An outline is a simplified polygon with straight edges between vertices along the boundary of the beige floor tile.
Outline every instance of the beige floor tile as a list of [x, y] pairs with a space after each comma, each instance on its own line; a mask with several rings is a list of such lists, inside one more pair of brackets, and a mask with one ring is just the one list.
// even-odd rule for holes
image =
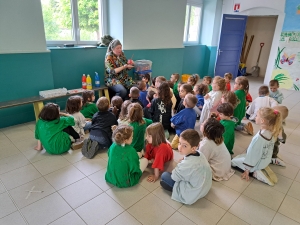
[[[34, 163], [41, 160], [48, 159], [54, 157], [56, 157], [46, 152], [46, 150], [38, 151], [31, 149], [30, 150], [24, 151], [22, 152], [25, 157], [32, 163]], [[59, 157], [58, 155], [57, 157]]]
[[9, 190], [14, 188], [41, 177], [41, 174], [31, 165], [27, 165], [25, 166], [12, 171], [8, 172], [4, 174], [0, 175], [0, 178], [7, 189]]
[[38, 161], [34, 163], [32, 163], [39, 172], [43, 175], [45, 175], [51, 173], [67, 166], [71, 164], [70, 163], [60, 155], [52, 155], [52, 157], [47, 158], [43, 160]]
[[4, 148], [8, 145], [13, 145], [13, 141], [12, 143], [9, 138], [8, 138], [4, 135], [5, 136], [0, 136], [0, 143], [1, 141], [0, 151], [3, 147]]
[[276, 175], [278, 179], [278, 182], [272, 187], [273, 189], [281, 192], [285, 194], [287, 193], [289, 189], [293, 182], [293, 180], [281, 175], [277, 174]]
[[294, 181], [292, 185], [287, 194], [288, 195], [299, 200], [300, 200], [300, 182]]
[[16, 211], [17, 211], [17, 209], [13, 202], [7, 193], [6, 192], [1, 194], [0, 195], [0, 218], [4, 217]]
[[80, 180], [75, 183], [68, 186], [64, 188], [59, 191], [58, 192], [73, 209], [78, 207], [83, 204], [99, 195], [103, 192], [100, 188], [87, 178], [83, 178], [85, 179]]
[[137, 202], [143, 198], [148, 194], [149, 194], [149, 191], [142, 186], [140, 185], [135, 185], [135, 186], [127, 188], [122, 188], [114, 187], [106, 191], [107, 194], [118, 203], [125, 209], [127, 209]]
[[3, 182], [0, 182], [0, 194], [6, 192], [5, 186], [1, 183]]
[[254, 178], [250, 178], [250, 180], [248, 182], [242, 179], [241, 176], [242, 173], [238, 171], [235, 171], [235, 174], [227, 181], [221, 181], [220, 183], [240, 193], [242, 193], [252, 181], [253, 179]]
[[159, 187], [152, 192], [152, 193], [169, 205], [176, 210], [178, 210], [183, 204], [174, 200], [171, 199], [172, 193], [163, 189], [162, 187]]
[[299, 168], [297, 167], [286, 163], [286, 167], [283, 167], [270, 164], [271, 165], [269, 165], [272, 170], [277, 174], [279, 174], [286, 177], [290, 179], [295, 179], [296, 176], [299, 170]]
[[300, 182], [300, 169], [295, 179], [296, 181]]
[[48, 224], [52, 222], [71, 211], [72, 210], [71, 208], [63, 199], [58, 193], [54, 193], [32, 204], [25, 207], [25, 208], [21, 209], [22, 214], [23, 214], [30, 225], [39, 225]]
[[[286, 152], [285, 153], [281, 155], [280, 153], [280, 156], [284, 161], [285, 162], [291, 165], [295, 166], [299, 168], [300, 166], [300, 155], [296, 155], [292, 153]], [[300, 138], [300, 134], [298, 137], [298, 139], [300, 139], [299, 136]], [[298, 149], [300, 149], [299, 146]]]
[[[18, 187], [13, 189], [9, 191], [12, 197], [19, 208], [22, 208], [45, 197], [55, 192], [55, 189], [42, 177], [35, 180]], [[30, 193], [26, 190], [41, 191], [43, 192], [41, 193], [34, 192], [29, 194]], [[35, 187], [34, 188], [34, 189], [31, 188]]]
[[218, 223], [217, 225], [246, 225], [249, 224], [239, 218], [228, 212], [227, 212]]
[[19, 132], [15, 132], [12, 134], [6, 134], [7, 137], [13, 142], [26, 141], [31, 139], [34, 138], [34, 132], [29, 129], [26, 131]]
[[300, 225], [300, 223], [298, 223], [295, 221], [279, 213], [276, 213], [276, 214], [271, 224], [272, 225]]
[[287, 195], [285, 198], [278, 211], [280, 213], [287, 217], [292, 219], [300, 223], [300, 216], [299, 212], [300, 206], [300, 202], [299, 200], [294, 198]]
[[[299, 146], [289, 143], [285, 143], [286, 144], [281, 144], [280, 147], [279, 155], [283, 155], [283, 152], [288, 152], [296, 155], [300, 155], [300, 150]], [[287, 141], [288, 142], [288, 138]]]
[[293, 133], [292, 134], [288, 136], [288, 140], [287, 141], [292, 144], [297, 145], [298, 145], [299, 147], [300, 143], [299, 135], [297, 135]]
[[106, 169], [107, 168], [103, 169], [89, 176], [88, 178], [91, 180], [97, 185], [104, 191], [106, 191], [114, 186], [114, 185], [111, 184], [106, 182], [105, 177]]
[[87, 224], [92, 225], [100, 225], [108, 223], [111, 220], [124, 211], [125, 210], [105, 193], [100, 194], [100, 195], [86, 203], [82, 205], [75, 210], [77, 213]]
[[180, 212], [175, 212], [168, 220], [163, 223], [163, 225], [184, 225], [182, 224], [187, 225], [195, 225], [195, 223], [194, 223], [186, 217], [179, 213]]
[[139, 222], [132, 216], [127, 212], [126, 211], [124, 212], [112, 220], [108, 223], [106, 224], [109, 225], [119, 225], [123, 224], [126, 225], [124, 224], [133, 225], [140, 225], [141, 223]]
[[15, 212], [5, 217], [0, 219], [0, 224], [3, 225], [27, 225], [27, 224], [19, 212]]
[[202, 198], [192, 205], [184, 205], [177, 211], [179, 212], [197, 224], [216, 224], [222, 217], [226, 212], [225, 210], [204, 198]]
[[20, 125], [11, 126], [6, 128], [2, 128], [1, 131], [3, 134], [7, 135], [11, 135], [11, 134], [23, 132], [30, 131], [30, 130], [27, 126], [23, 124], [18, 124]]
[[205, 197], [207, 199], [217, 205], [226, 210], [228, 210], [231, 206], [236, 200], [240, 195], [240, 193], [218, 182], [213, 181], [213, 183], [212, 187], [208, 193]]
[[83, 159], [85, 159], [85, 158], [82, 154], [80, 149], [78, 150], [70, 150], [67, 152], [63, 154], [62, 153], [62, 157], [63, 157], [69, 161], [71, 163], [75, 163]]
[[36, 121], [32, 121], [32, 122], [25, 123], [24, 125], [26, 125], [30, 130], [35, 131], [35, 129]]
[[4, 145], [2, 145], [2, 141], [1, 140], [0, 155], [0, 159], [4, 159], [5, 158], [16, 154], [20, 154], [21, 152], [11, 143]]
[[[175, 211], [175, 210], [164, 202], [154, 195], [150, 194], [135, 204], [127, 210], [132, 216], [134, 216], [137, 220], [143, 224], [148, 225], [161, 224], [169, 218]], [[141, 210], [141, 209], [145, 209], [146, 210]], [[156, 215], [161, 215], [159, 216]]]
[[97, 155], [97, 157], [100, 157], [106, 161], [108, 161], [108, 157], [107, 150], [102, 150], [104, 151], [100, 151]]
[[22, 153], [20, 153], [1, 159], [0, 160], [0, 174], [2, 174], [10, 171], [24, 166], [30, 164], [30, 163]]
[[98, 171], [107, 167], [107, 161], [104, 160], [100, 158], [94, 158], [92, 159], [84, 159], [77, 162], [73, 164], [76, 167], [83, 173], [87, 176], [88, 176]]
[[24, 152], [22, 151], [34, 150], [34, 148], [37, 144], [37, 140], [36, 140], [33, 135], [32, 137], [28, 139], [15, 141], [13, 142], [16, 147], [21, 151]]
[[86, 224], [78, 215], [75, 211], [72, 211], [67, 214], [63, 216], [48, 225], [86, 225]]
[[151, 192], [158, 188], [160, 185], [160, 184], [159, 180], [153, 183], [154, 182], [148, 182], [147, 179], [148, 176], [154, 173], [153, 169], [148, 166], [148, 168], [146, 168], [146, 169], [143, 173], [141, 178], [140, 179], [140, 184], [145, 188]]
[[286, 195], [281, 192], [277, 191], [272, 187], [259, 181], [255, 180], [246, 188], [247, 189], [243, 192], [243, 196], [244, 195], [268, 207], [276, 211], [277, 211], [285, 196]]
[[242, 194], [229, 210], [230, 213], [251, 224], [256, 225], [265, 225], [270, 224], [276, 212], [265, 206], [243, 195]]
[[56, 190], [59, 190], [65, 187], [82, 179], [86, 176], [77, 169], [77, 168], [72, 165], [65, 167], [54, 172], [46, 175], [45, 178]]

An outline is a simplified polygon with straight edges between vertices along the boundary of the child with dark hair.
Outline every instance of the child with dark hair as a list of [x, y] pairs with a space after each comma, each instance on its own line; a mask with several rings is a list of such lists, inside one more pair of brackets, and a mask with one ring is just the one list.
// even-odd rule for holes
[[129, 98], [130, 96], [130, 101], [133, 103], [138, 103], [143, 107], [144, 107], [143, 104], [139, 99], [140, 94], [140, 90], [136, 87], [131, 87], [130, 89]]
[[209, 118], [202, 124], [200, 129], [204, 137], [200, 143], [199, 151], [204, 154], [211, 167], [213, 175], [213, 180], [217, 181], [228, 180], [233, 175], [235, 171], [231, 169], [231, 158], [229, 152], [226, 147], [223, 140], [224, 140], [223, 135], [224, 131], [225, 131], [224, 127], [220, 122], [213, 118]]
[[187, 129], [180, 134], [179, 143], [178, 149], [180, 154], [184, 156], [182, 160], [180, 161], [172, 172], [173, 173], [165, 172], [162, 174], [160, 184], [164, 189], [172, 192], [172, 199], [181, 203], [190, 205], [194, 203], [201, 198], [203, 198], [209, 191], [212, 185], [212, 174], [211, 169], [204, 155], [204, 154], [198, 152], [197, 149], [199, 145], [200, 137], [197, 131], [191, 129]]
[[118, 124], [121, 125], [129, 125], [128, 116], [128, 109], [131, 104], [132, 104], [130, 100], [125, 100], [122, 105], [121, 108], [120, 114], [119, 115]]
[[278, 90], [279, 86], [279, 84], [278, 80], [271, 80], [269, 83], [270, 92], [269, 96], [272, 98], [273, 98], [280, 104], [282, 104], [282, 102], [284, 98], [283, 94]]
[[189, 76], [187, 83], [188, 84], [189, 84], [193, 87], [196, 85], [200, 78], [198, 74], [191, 74], [193, 75]]
[[148, 102], [146, 98], [147, 94], [147, 90], [146, 83], [144, 81], [140, 81], [136, 84], [138, 85], [139, 92], [140, 90], [138, 99], [141, 103], [142, 101], [142, 106], [143, 108], [147, 106]]
[[149, 112], [151, 105], [151, 103], [156, 93], [154, 91], [150, 90], [148, 90], [146, 98], [148, 103], [146, 106], [146, 108], [145, 106], [143, 110], [144, 116], [144, 118], [151, 119], [152, 117], [151, 118], [151, 113]]
[[211, 90], [212, 92], [212, 85], [211, 87], [212, 79], [210, 76], [204, 76], [203, 79], [202, 83], [207, 85], [210, 93]]
[[[172, 104], [172, 110], [175, 108], [176, 103], [176, 99], [173, 93], [173, 90], [169, 85], [165, 77], [161, 76], [157, 76], [159, 77], [156, 77], [156, 80], [155, 85], [157, 89], [158, 89], [160, 85], [164, 82], [166, 82], [167, 83], [169, 87], [170, 93]], [[172, 116], [173, 114], [173, 112], [174, 111], [172, 111]]]
[[146, 86], [146, 91], [149, 87], [149, 85], [151, 78], [150, 74], [146, 73], [147, 74], [143, 74], [142, 77], [142, 81], [145, 82]]
[[259, 109], [263, 107], [273, 107], [278, 105], [278, 104], [273, 98], [269, 97], [269, 87], [267, 86], [261, 86], [259, 89], [259, 97], [256, 98], [249, 107], [246, 112], [246, 118], [252, 121], [255, 121], [255, 118]]
[[231, 87], [230, 82], [231, 81], [233, 77], [232, 73], [226, 73], [225, 72], [224, 77], [226, 84], [226, 89], [227, 91], [231, 91]]
[[219, 114], [220, 120], [221, 118], [220, 123], [224, 126], [225, 132], [223, 133], [224, 143], [226, 147], [231, 155], [231, 156], [234, 154], [233, 149], [234, 144], [235, 140], [235, 122], [231, 120], [231, 116], [233, 115], [233, 110], [234, 112], [233, 106], [229, 103], [223, 103], [218, 106], [217, 110]]
[[147, 127], [151, 124], [152, 124], [152, 120], [144, 118], [143, 117], [143, 108], [137, 103], [133, 103], [129, 106], [128, 111], [128, 117], [129, 125], [133, 127], [133, 135], [132, 146], [137, 152], [140, 158], [141, 158], [144, 152], [144, 147], [145, 141], [144, 143], [145, 137], [145, 132]]
[[178, 149], [179, 138], [180, 134], [185, 130], [190, 129], [194, 129], [196, 121], [196, 116], [197, 116], [194, 110], [193, 109], [197, 102], [197, 97], [190, 93], [185, 96], [183, 103], [185, 107], [186, 108], [182, 110], [171, 118], [171, 126], [175, 129], [176, 133], [171, 143], [171, 147], [174, 149]]
[[131, 145], [133, 137], [133, 127], [126, 125], [115, 126], [112, 136], [113, 138], [113, 143], [110, 147], [108, 151], [108, 159], [107, 170], [105, 176], [105, 180], [110, 183], [120, 188], [130, 187], [136, 185], [139, 181], [143, 171], [144, 171], [148, 164], [148, 160], [144, 158], [140, 159], [138, 157], [135, 150]]
[[147, 142], [146, 149], [145, 158], [153, 162], [152, 165], [153, 170], [154, 168], [154, 175], [152, 175], [148, 176], [147, 181], [150, 182], [154, 182], [159, 179], [160, 173], [164, 171], [165, 169], [165, 164], [169, 161], [173, 160], [173, 152], [171, 146], [167, 142], [165, 137], [164, 128], [161, 123], [154, 123], [150, 125], [149, 125], [146, 130], [146, 138]]
[[170, 120], [172, 116], [172, 106], [171, 95], [170, 91], [169, 86], [166, 82], [162, 82], [158, 88], [158, 97], [153, 99], [151, 103], [151, 106], [149, 110], [153, 122], [159, 122], [163, 125], [166, 135], [167, 139], [169, 136], [169, 129], [171, 128], [171, 124]]
[[58, 104], [52, 103], [47, 103], [41, 111], [39, 115], [39, 119], [36, 124], [35, 129], [35, 137], [38, 141], [38, 145], [34, 149], [40, 151], [44, 146], [47, 153], [52, 154], [61, 154], [68, 151], [70, 148], [72, 143], [69, 135], [73, 137], [76, 142], [72, 144], [72, 149], [77, 149], [81, 148], [83, 141], [80, 137], [80, 135], [75, 131], [73, 127], [75, 123], [74, 117], [68, 114], [60, 112]]
[[198, 100], [196, 106], [200, 109], [198, 110], [202, 110], [204, 103], [204, 97], [208, 92], [208, 86], [205, 84], [197, 84], [195, 85], [193, 90]]
[[118, 119], [120, 114], [121, 108], [123, 103], [123, 99], [119, 96], [114, 96], [111, 100], [111, 106], [109, 110], [111, 112], [116, 116], [116, 119]]
[[100, 97], [96, 103], [99, 111], [93, 116], [92, 121], [91, 127], [89, 129], [89, 139], [84, 140], [84, 143], [82, 149], [82, 153], [85, 157], [89, 158], [93, 158], [96, 154], [98, 150], [104, 149], [109, 147], [112, 143], [112, 132], [111, 127], [114, 125], [118, 125], [117, 119], [113, 113], [109, 112], [109, 108], [110, 104], [108, 99], [105, 97]]
[[95, 101], [95, 97], [94, 92], [93, 90], [85, 90], [82, 94], [83, 102], [82, 109], [80, 111], [83, 115], [86, 118], [91, 119], [96, 112], [98, 112], [98, 109], [95, 103], [92, 103]]
[[235, 109], [239, 103], [239, 100], [237, 96], [234, 92], [230, 91], [225, 91], [222, 96], [221, 101], [221, 103], [230, 103], [233, 107], [233, 109]]
[[85, 135], [84, 128], [86, 124], [86, 120], [85, 118], [80, 111], [82, 107], [82, 97], [80, 96], [70, 96], [67, 101], [66, 104], [66, 112], [74, 117], [75, 123], [75, 124], [73, 127], [76, 132], [82, 137]]
[[178, 106], [176, 110], [176, 113], [178, 113], [185, 108], [184, 103], [183, 105], [183, 101], [185, 97], [188, 93], [194, 94], [193, 89], [193, 87], [191, 85], [187, 84], [182, 84], [178, 86], [180, 87], [179, 90], [179, 95], [181, 99], [180, 104], [179, 102]]

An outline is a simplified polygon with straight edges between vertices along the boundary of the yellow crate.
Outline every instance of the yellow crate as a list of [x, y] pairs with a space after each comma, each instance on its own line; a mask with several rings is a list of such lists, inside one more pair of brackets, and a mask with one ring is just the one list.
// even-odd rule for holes
[[181, 81], [186, 83], [188, 80], [188, 78], [192, 75], [187, 74], [183, 74], [181, 77]]

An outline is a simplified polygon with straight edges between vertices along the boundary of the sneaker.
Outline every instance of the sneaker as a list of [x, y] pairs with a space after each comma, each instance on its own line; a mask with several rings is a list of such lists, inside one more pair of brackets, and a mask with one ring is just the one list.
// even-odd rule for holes
[[84, 140], [84, 137], [79, 138], [81, 139], [76, 139], [76, 143], [75, 141], [71, 146], [72, 149], [75, 150], [82, 148]]
[[254, 177], [258, 180], [263, 182], [271, 186], [274, 186], [274, 182], [268, 177], [267, 173], [263, 170], [258, 170], [253, 173], [253, 177]]
[[265, 169], [262, 170], [265, 171], [265, 172], [272, 181], [276, 184], [278, 181], [278, 179], [276, 175], [271, 169], [268, 165]]
[[238, 121], [240, 120], [236, 117], [233, 117], [232, 115], [231, 120], [232, 121], [236, 123], [240, 122]]
[[271, 164], [278, 165], [279, 166], [286, 167], [285, 163], [283, 162], [284, 161], [279, 158], [272, 158], [271, 160]]
[[253, 127], [251, 122], [247, 122], [249, 123], [244, 125], [244, 129], [248, 134], [253, 135], [254, 132]]
[[82, 153], [85, 157], [90, 159], [94, 157], [96, 154], [99, 148], [98, 143], [97, 141], [93, 141], [90, 139], [85, 139], [82, 147]]

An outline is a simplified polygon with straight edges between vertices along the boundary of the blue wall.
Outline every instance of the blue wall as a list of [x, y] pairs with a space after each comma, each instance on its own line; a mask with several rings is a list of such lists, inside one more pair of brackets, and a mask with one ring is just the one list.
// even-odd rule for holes
[[[100, 74], [102, 84], [104, 81], [104, 61], [106, 48], [72, 48], [68, 49], [60, 48], [52, 48], [49, 53], [13, 54], [0, 54], [0, 78], [3, 83], [0, 92], [0, 101], [16, 100], [22, 98], [37, 96], [40, 90], [45, 90], [64, 87], [69, 89], [81, 88], [81, 78], [82, 74], [91, 74], [93, 79], [95, 70]], [[197, 73], [201, 76], [208, 75], [213, 75], [213, 71], [214, 61], [210, 62], [215, 54], [213, 49], [203, 45], [197, 45], [195, 46], [187, 46], [183, 48], [165, 49], [131, 50], [125, 50], [125, 54], [129, 59], [134, 53], [134, 60], [141, 59], [147, 59], [153, 62], [152, 70], [153, 70], [152, 76], [165, 76], [168, 80], [172, 73], [177, 72], [181, 74], [186, 73], [190, 74]], [[26, 105], [0, 110], [0, 128], [31, 121], [35, 119], [32, 105]], [[63, 109], [65, 105], [66, 98], [55, 100]]]

